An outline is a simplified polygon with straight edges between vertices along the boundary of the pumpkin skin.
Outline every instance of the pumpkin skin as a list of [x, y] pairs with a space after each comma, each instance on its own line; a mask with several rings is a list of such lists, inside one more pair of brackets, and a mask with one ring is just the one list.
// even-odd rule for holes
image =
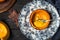
[[30, 16], [30, 23], [32, 26], [34, 28], [38, 30], [42, 30], [48, 27], [50, 22], [51, 21], [45, 22], [44, 22], [38, 19], [46, 20], [50, 20], [50, 16], [48, 12], [47, 11], [42, 9], [38, 9], [38, 10], [33, 11]]
[[7, 40], [10, 34], [9, 28], [8, 27], [4, 22], [0, 21], [0, 39], [3, 40]]

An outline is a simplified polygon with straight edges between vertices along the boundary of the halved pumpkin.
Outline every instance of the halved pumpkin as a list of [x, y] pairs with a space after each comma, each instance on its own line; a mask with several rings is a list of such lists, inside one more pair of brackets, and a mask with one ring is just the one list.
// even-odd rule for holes
[[41, 20], [50, 20], [50, 16], [48, 12], [47, 11], [42, 9], [38, 9], [38, 10], [33, 11], [30, 16], [30, 23], [32, 26], [34, 28], [38, 30], [42, 30], [48, 27], [48, 26], [50, 22], [50, 21], [45, 22]]

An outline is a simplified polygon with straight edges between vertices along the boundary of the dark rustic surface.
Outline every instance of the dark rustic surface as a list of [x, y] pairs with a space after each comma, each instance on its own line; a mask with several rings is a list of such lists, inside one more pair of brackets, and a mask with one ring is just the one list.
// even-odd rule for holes
[[[10, 14], [7, 12], [9, 11], [5, 12], [1, 14], [0, 15], [0, 20], [4, 21], [6, 24], [7, 22], [7, 24], [9, 27], [11, 33], [9, 39], [7, 40], [30, 40], [26, 38], [21, 32], [18, 26], [18, 29], [17, 27], [13, 21], [6, 16]], [[32, 1], [33, 0], [17, 0], [15, 4], [12, 8], [18, 11], [19, 13], [20, 11], [24, 5]], [[59, 10], [60, 12], [60, 10], [59, 6], [60, 8], [60, 1], [58, 0], [44, 0], [48, 2], [49, 2], [56, 7], [59, 13], [60, 14]], [[57, 32], [52, 38], [52, 40], [58, 40], [60, 36], [59, 33], [59, 31], [60, 33], [59, 28]], [[2, 15], [3, 15], [3, 16], [2, 17]]]

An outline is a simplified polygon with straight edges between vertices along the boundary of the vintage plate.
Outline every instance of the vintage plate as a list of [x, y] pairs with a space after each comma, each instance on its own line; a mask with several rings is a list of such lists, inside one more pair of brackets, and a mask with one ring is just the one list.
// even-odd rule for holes
[[[57, 11], [54, 6], [47, 2], [42, 0], [35, 0], [25, 5], [22, 9], [20, 14], [19, 15], [18, 21], [21, 32], [28, 38], [32, 40], [47, 40], [47, 39], [52, 37], [56, 32], [59, 26], [59, 22], [60, 21], [56, 20], [59, 16]], [[43, 30], [37, 30], [32, 27], [29, 22], [30, 15], [33, 10], [37, 10], [35, 9], [43, 9], [48, 11], [48, 13], [49, 11], [53, 20], [49, 26], [49, 27]]]

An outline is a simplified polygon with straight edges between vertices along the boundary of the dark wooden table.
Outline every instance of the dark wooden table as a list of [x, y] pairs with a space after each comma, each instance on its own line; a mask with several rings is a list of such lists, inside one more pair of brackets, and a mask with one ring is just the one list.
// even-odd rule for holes
[[[7, 15], [9, 15], [9, 13], [8, 12], [4, 12], [4, 13], [0, 14], [0, 20], [2, 19], [3, 21], [6, 22], [9, 27], [10, 30], [10, 36], [8, 40], [30, 40], [26, 38], [21, 32], [20, 30], [19, 27], [16, 26], [15, 23], [11, 19], [7, 18]], [[13, 6], [12, 8], [18, 11], [19, 13], [22, 8], [26, 4], [32, 1], [32, 0], [17, 0], [16, 2]], [[51, 3], [52, 5], [54, 5], [57, 9], [59, 13], [59, 6], [57, 6], [56, 0], [44, 0]], [[56, 37], [55, 38], [52, 37], [52, 39], [55, 39]], [[57, 33], [60, 31], [57, 31]], [[4, 15], [3, 17], [2, 15]], [[55, 36], [56, 34], [54, 35]], [[6, 13], [6, 14], [5, 14]], [[60, 36], [59, 37], [60, 37]]]

